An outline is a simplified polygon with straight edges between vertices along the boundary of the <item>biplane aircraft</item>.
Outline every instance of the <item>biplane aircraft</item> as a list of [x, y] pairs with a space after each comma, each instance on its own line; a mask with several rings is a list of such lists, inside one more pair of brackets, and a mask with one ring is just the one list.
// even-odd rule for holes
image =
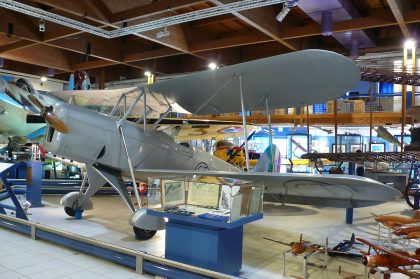
[[[420, 249], [416, 250], [415, 254], [411, 254], [405, 251], [393, 251], [385, 247], [377, 245], [369, 241], [362, 238], [357, 238], [357, 240], [369, 246], [369, 250], [365, 254], [362, 261], [364, 265], [371, 268], [369, 272], [370, 274], [374, 274], [378, 271], [374, 268], [381, 267], [388, 268], [392, 272], [401, 273], [410, 277], [411, 278], [420, 278], [420, 273], [416, 272], [413, 266], [420, 264]], [[374, 250], [377, 254], [372, 255], [370, 250]]]
[[[144, 181], [150, 177], [192, 177], [196, 175], [213, 176], [263, 182], [266, 189], [265, 199], [273, 198], [277, 201], [338, 207], [360, 207], [374, 205], [400, 198], [400, 193], [394, 189], [371, 179], [340, 175], [281, 174], [262, 172], [244, 172], [230, 164], [194, 148], [177, 144], [172, 137], [154, 129], [170, 111], [198, 114], [216, 114], [242, 111], [245, 116], [246, 108], [265, 109], [269, 102], [271, 108], [300, 106], [337, 98], [356, 85], [360, 78], [360, 73], [352, 61], [336, 53], [320, 50], [305, 50], [188, 75], [147, 85], [121, 93], [111, 110], [101, 113], [63, 102], [47, 107], [34, 96], [29, 97], [49, 126], [43, 146], [53, 154], [86, 164], [89, 181], [89, 187], [65, 195], [61, 201], [69, 215], [74, 215], [77, 210], [93, 209], [91, 198], [106, 182], [112, 185], [118, 192], [132, 213], [130, 223], [139, 239], [150, 239], [158, 229], [164, 229], [164, 218], [149, 216], [144, 209], [136, 210], [122, 182], [122, 177], [129, 177], [134, 184], [136, 180]], [[84, 94], [80, 91], [54, 93], [79, 103], [76, 96], [83, 96], [87, 100], [91, 97], [109, 101], [106, 91]], [[143, 110], [138, 122], [127, 121], [133, 110]], [[151, 128], [147, 128], [147, 117], [151, 115], [159, 115], [159, 119]], [[254, 169], [264, 171], [268, 168], [257, 164]], [[130, 105], [125, 105], [127, 100], [132, 100]], [[119, 118], [118, 110], [122, 112]]]

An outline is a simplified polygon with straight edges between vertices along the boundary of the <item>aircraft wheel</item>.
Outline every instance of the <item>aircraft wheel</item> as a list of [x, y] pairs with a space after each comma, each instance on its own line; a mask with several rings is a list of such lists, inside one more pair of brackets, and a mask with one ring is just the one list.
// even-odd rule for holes
[[[64, 212], [65, 210], [66, 214], [72, 217], [75, 217], [76, 211], [73, 207], [64, 207]], [[82, 213], [85, 210], [81, 210]]]
[[408, 205], [415, 210], [420, 209], [420, 182], [416, 180], [413, 180], [408, 183], [405, 189], [405, 191], [404, 196]]
[[157, 231], [155, 230], [146, 230], [135, 227], [133, 227], [133, 230], [137, 239], [142, 240], [147, 240], [151, 238], [155, 235]]

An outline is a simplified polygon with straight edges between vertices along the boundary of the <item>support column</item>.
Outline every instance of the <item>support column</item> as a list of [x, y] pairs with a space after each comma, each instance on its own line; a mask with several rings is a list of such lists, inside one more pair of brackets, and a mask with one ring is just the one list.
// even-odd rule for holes
[[42, 162], [27, 162], [26, 175], [27, 185], [26, 198], [31, 204], [31, 208], [39, 207], [43, 207], [42, 200], [41, 201], [42, 193]]
[[[415, 45], [412, 49], [412, 74], [415, 75], [417, 71], [416, 70], [416, 63], [417, 65], [416, 56], [416, 47]], [[416, 106], [415, 93], [415, 87], [413, 84], [412, 88], [411, 97], [411, 105], [412, 107]], [[412, 121], [411, 126], [414, 127], [414, 121], [415, 121], [414, 117], [412, 117]], [[400, 140], [403, 141], [403, 138]]]
[[[401, 153], [403, 152], [404, 146], [404, 131], [406, 119], [406, 104], [407, 86], [408, 85], [404, 84], [402, 86], [402, 109], [401, 116], [402, 114], [401, 125], [401, 144], [400, 149], [401, 147]], [[408, 52], [407, 48], [404, 48], [403, 70], [403, 74], [404, 73], [406, 72], [406, 68], [408, 56]]]
[[309, 107], [307, 104], [306, 109], [306, 116], [307, 132], [307, 153], [311, 153], [310, 146], [310, 134], [309, 113]]
[[373, 93], [372, 82], [370, 82], [369, 92], [370, 94], [370, 127], [369, 144], [369, 152], [371, 152], [372, 139], [373, 119]]
[[242, 75], [239, 74], [238, 76], [239, 84], [239, 89], [241, 104], [242, 116], [243, 126], [245, 145], [244, 143], [245, 150], [246, 168], [248, 172], [249, 170], [249, 162], [248, 143], [247, 138], [248, 136], [246, 118], [246, 112], [244, 104], [243, 96], [243, 92]]
[[335, 129], [334, 127], [335, 133], [335, 148], [334, 153], [338, 153], [338, 130], [337, 107], [337, 101], [335, 98], [334, 103], [334, 123]]
[[273, 135], [272, 131], [271, 118], [269, 102], [268, 98], [266, 96], [265, 101], [267, 117], [267, 120], [269, 132], [269, 142], [271, 155], [272, 167], [271, 172], [275, 172], [276, 166], [274, 150], [273, 145]]

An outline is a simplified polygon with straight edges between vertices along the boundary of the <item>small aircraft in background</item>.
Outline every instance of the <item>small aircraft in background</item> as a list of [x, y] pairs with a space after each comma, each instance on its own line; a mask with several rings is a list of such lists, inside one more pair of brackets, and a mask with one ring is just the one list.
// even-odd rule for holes
[[[374, 268], [381, 267], [389, 268], [388, 269], [393, 272], [401, 273], [410, 277], [411, 278], [420, 278], [420, 274], [412, 270], [414, 265], [420, 264], [420, 249], [417, 249], [415, 254], [411, 254], [405, 251], [393, 251], [385, 247], [377, 245], [369, 241], [362, 238], [357, 238], [357, 240], [369, 246], [369, 250], [365, 252], [362, 261], [364, 265], [371, 268], [369, 272], [370, 274], [374, 274], [378, 271]], [[372, 249], [376, 252], [375, 256], [370, 253]]]
[[326, 239], [325, 245], [316, 244], [302, 239], [302, 233], [298, 242], [292, 242], [288, 243], [277, 240], [271, 239], [272, 238], [262, 237], [264, 239], [285, 245], [291, 247], [290, 252], [295, 255], [302, 254], [308, 252], [313, 252], [317, 251], [326, 252], [330, 256], [334, 257], [337, 256], [341, 256], [351, 258], [362, 258], [363, 255], [359, 253], [352, 253], [351, 250], [355, 247], [352, 247], [356, 244], [362, 244], [356, 242], [354, 233], [353, 233], [350, 240], [344, 240], [342, 241], [332, 248], [328, 248], [328, 239]]
[[336, 256], [342, 256], [352, 258], [361, 258], [363, 255], [359, 253], [354, 253], [350, 250], [354, 249], [354, 245], [362, 245], [362, 243], [359, 243], [355, 241], [355, 235], [353, 232], [349, 240], [344, 240], [339, 243], [331, 249], [328, 249], [328, 255], [333, 257]]
[[414, 224], [402, 226], [398, 228], [397, 228], [392, 232], [396, 235], [401, 236], [405, 236], [405, 238], [410, 239], [415, 239], [420, 238], [420, 222], [419, 224], [415, 224], [414, 222]]
[[396, 139], [386, 128], [382, 126], [378, 126], [378, 128], [374, 130], [378, 133], [377, 134], [378, 137], [383, 139], [394, 145], [399, 146], [401, 146], [401, 142]]
[[418, 210], [414, 213], [413, 217], [407, 217], [391, 215], [379, 215], [375, 216], [375, 221], [376, 221], [389, 228], [394, 229], [403, 225], [411, 224], [420, 222], [420, 210]]
[[306, 241], [302, 239], [302, 234], [300, 234], [300, 238], [298, 242], [292, 242], [288, 243], [277, 240], [272, 239], [267, 237], [262, 238], [271, 241], [291, 247], [290, 252], [294, 255], [299, 255], [308, 252], [325, 251], [327, 248], [328, 243], [327, 245], [328, 239], [325, 245], [321, 245]]

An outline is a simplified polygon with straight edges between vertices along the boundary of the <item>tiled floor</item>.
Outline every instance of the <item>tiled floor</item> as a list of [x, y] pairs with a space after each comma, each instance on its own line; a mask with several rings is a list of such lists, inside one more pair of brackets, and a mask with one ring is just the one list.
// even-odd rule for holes
[[[288, 242], [296, 241], [302, 232], [304, 239], [324, 244], [327, 236], [330, 248], [343, 239], [348, 239], [353, 231], [358, 236], [373, 240], [377, 240], [377, 226], [371, 214], [399, 213], [405, 215], [410, 215], [414, 212], [402, 200], [373, 207], [355, 209], [353, 226], [344, 224], [345, 214], [345, 209], [339, 209], [292, 205], [282, 206], [268, 203], [264, 204], [264, 219], [245, 226], [243, 250], [243, 267], [240, 275], [247, 278], [283, 278], [282, 254], [288, 247], [265, 240], [264, 236]], [[164, 251], [165, 231], [160, 231], [153, 239], [146, 241], [139, 241], [135, 239], [128, 221], [130, 214], [121, 199], [117, 197], [94, 197], [95, 210], [85, 211], [83, 220], [75, 220], [67, 216], [59, 204], [60, 196], [44, 196], [45, 207], [30, 209], [30, 219], [46, 225], [53, 226], [68, 231], [132, 249], [139, 250], [163, 257]], [[60, 272], [67, 269], [66, 276], [76, 276], [85, 272], [84, 278], [95, 278], [94, 276], [110, 275], [106, 268], [118, 270], [125, 275], [117, 278], [125, 278], [136, 274], [125, 269], [100, 261], [98, 265], [92, 266], [83, 260], [90, 257], [79, 255], [75, 256], [74, 252], [42, 243], [38, 244], [30, 239], [18, 235], [12, 234], [11, 241], [7, 241], [7, 247], [17, 247], [12, 250], [0, 246], [0, 251], [19, 251], [23, 251], [26, 242], [37, 245], [32, 251], [38, 251], [56, 260], [65, 259], [66, 264], [61, 268], [55, 266], [54, 272]], [[340, 265], [344, 271], [354, 274], [364, 274], [364, 267], [361, 263], [351, 260], [337, 257], [328, 259], [328, 265], [326, 269], [310, 267], [308, 271], [310, 278], [344, 278], [337, 273]], [[286, 262], [287, 276], [302, 276], [302, 260], [288, 257]], [[22, 273], [15, 267], [24, 268], [16, 262], [14, 266], [4, 266], [17, 272], [21, 275], [27, 275], [29, 271], [23, 269]], [[311, 262], [322, 264], [324, 257], [317, 255], [310, 257]], [[4, 231], [0, 231], [2, 239], [7, 239], [10, 234]], [[70, 255], [74, 258], [81, 257], [82, 260], [75, 260], [76, 265], [71, 265]], [[42, 260], [41, 268], [54, 260]], [[379, 278], [378, 273], [370, 278]], [[403, 278], [396, 275], [391, 278]], [[23, 238], [22, 246], [18, 243]], [[31, 266], [37, 266], [34, 262]], [[72, 267], [76, 268], [70, 271]]]
[[85, 255], [38, 240], [33, 240], [25, 236], [2, 229], [0, 229], [0, 278], [5, 279], [23, 278], [44, 279], [64, 278], [81, 279], [114, 278], [154, 278], [150, 276], [142, 276], [137, 274], [132, 270], [92, 257]]

